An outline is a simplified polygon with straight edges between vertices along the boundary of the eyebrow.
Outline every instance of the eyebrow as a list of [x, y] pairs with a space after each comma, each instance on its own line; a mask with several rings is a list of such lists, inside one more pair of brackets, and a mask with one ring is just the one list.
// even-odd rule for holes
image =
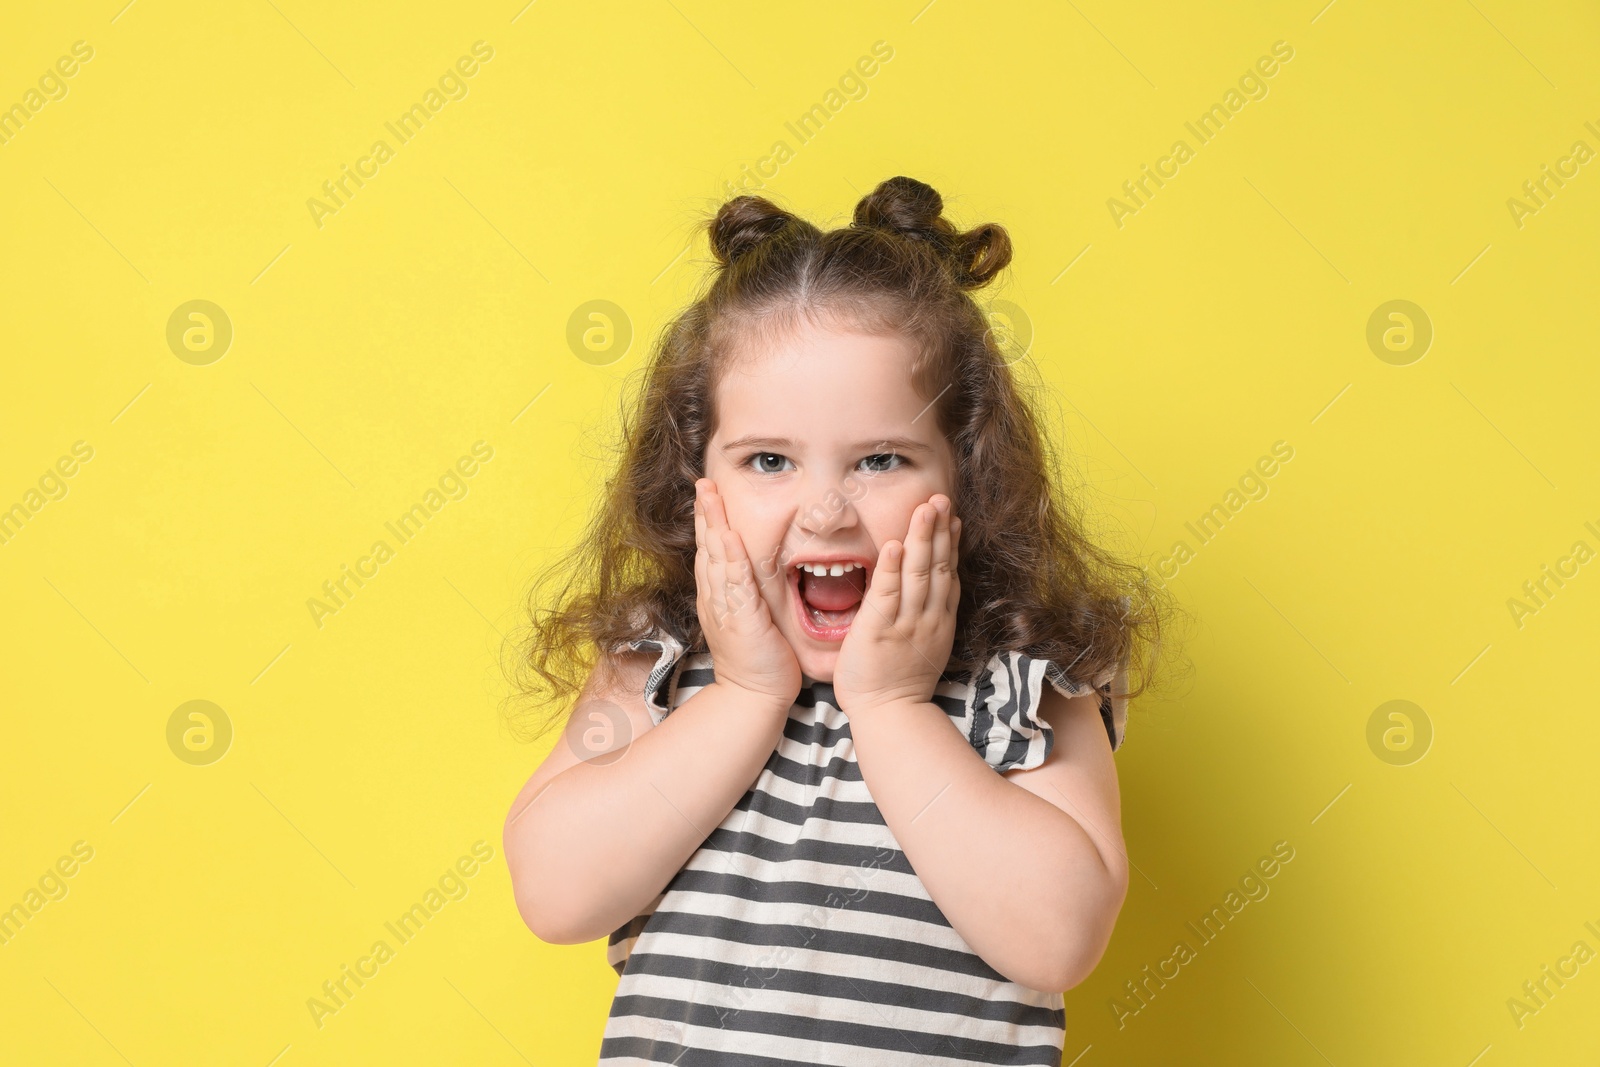
[[[934, 451], [927, 444], [909, 437], [895, 436], [858, 442], [849, 447], [855, 450], [876, 449], [928, 453]], [[737, 450], [758, 446], [770, 447], [775, 450], [795, 449], [798, 443], [791, 439], [757, 435], [747, 435], [728, 442], [720, 446], [725, 450]]]

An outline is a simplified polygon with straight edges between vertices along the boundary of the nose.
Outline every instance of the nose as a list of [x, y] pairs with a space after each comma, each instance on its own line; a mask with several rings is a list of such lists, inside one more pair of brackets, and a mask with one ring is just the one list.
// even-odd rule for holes
[[859, 496], [860, 484], [851, 476], [843, 480], [822, 476], [813, 476], [802, 483], [803, 487], [797, 506], [795, 526], [806, 538], [825, 539], [855, 527], [859, 521], [853, 501]]

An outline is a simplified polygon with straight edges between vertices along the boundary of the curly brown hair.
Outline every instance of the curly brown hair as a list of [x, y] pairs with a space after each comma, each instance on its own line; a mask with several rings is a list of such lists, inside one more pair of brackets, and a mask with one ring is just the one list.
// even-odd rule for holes
[[517, 713], [507, 716], [515, 733], [533, 739], [562, 720], [562, 710], [596, 668], [612, 669], [608, 655], [654, 626], [667, 630], [692, 651], [706, 651], [696, 609], [694, 491], [715, 426], [714, 396], [720, 373], [738, 350], [780, 336], [804, 319], [909, 338], [917, 352], [913, 385], [932, 404], [955, 457], [954, 513], [963, 516], [959, 622], [946, 677], [971, 678], [997, 651], [1014, 650], [1057, 663], [1074, 679], [1137, 679], [1124, 695], [1136, 696], [1148, 685], [1169, 601], [1164, 587], [1150, 585], [1143, 567], [1119, 558], [1087, 539], [1078, 503], [1057, 490], [1061, 468], [987, 315], [971, 296], [1009, 264], [1013, 250], [1006, 229], [990, 222], [962, 231], [943, 217], [943, 199], [931, 186], [904, 176], [887, 179], [857, 203], [850, 226], [825, 231], [758, 195], [727, 200], [705, 225], [717, 265], [700, 296], [666, 325], [643, 372], [642, 389], [623, 413], [617, 461], [582, 540], [540, 576], [526, 598], [528, 624], [516, 639], [513, 699], [554, 707], [547, 719], [528, 728]]

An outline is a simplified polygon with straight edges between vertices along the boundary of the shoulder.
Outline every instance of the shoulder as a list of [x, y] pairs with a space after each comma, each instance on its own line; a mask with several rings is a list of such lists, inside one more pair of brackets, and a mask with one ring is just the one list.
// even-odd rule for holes
[[1103, 752], [1108, 756], [1117, 749], [1119, 739], [1107, 722], [1105, 693], [1082, 684], [1075, 692], [1052, 686], [1042, 686], [1037, 711], [1037, 718], [1050, 727], [1056, 742], [1054, 748]]
[[653, 725], [658, 724], [695, 692], [714, 680], [709, 652], [692, 653], [687, 650], [685, 640], [660, 627], [652, 627], [641, 634], [614, 646], [613, 654], [629, 656], [628, 693], [639, 695]]
[[620, 736], [630, 740], [658, 724], [664, 716], [654, 698], [683, 655], [683, 643], [665, 630], [651, 629], [640, 635], [614, 643], [600, 651], [594, 669], [570, 713], [568, 731], [592, 727], [598, 719], [616, 720], [610, 724]]
[[1126, 686], [1123, 676], [1088, 679], [1074, 675], [1069, 666], [1026, 651], [1013, 649], [997, 652], [968, 681], [947, 676], [941, 692], [962, 702], [960, 723], [976, 749], [1000, 772], [1037, 767], [1048, 758], [1057, 741], [1053, 722], [1070, 706], [1078, 716], [1088, 715], [1099, 724], [1104, 745], [1114, 752], [1122, 743], [1126, 720], [1126, 700], [1119, 695]]
[[579, 703], [597, 699], [623, 703], [637, 701], [642, 708], [647, 681], [656, 661], [656, 656], [648, 651], [626, 650], [603, 654]]

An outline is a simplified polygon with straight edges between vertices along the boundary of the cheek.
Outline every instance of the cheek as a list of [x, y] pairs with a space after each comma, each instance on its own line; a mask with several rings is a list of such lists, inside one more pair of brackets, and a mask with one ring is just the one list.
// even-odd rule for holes
[[886, 541], [893, 540], [903, 541], [909, 531], [913, 513], [918, 505], [925, 502], [935, 490], [930, 489], [923, 493], [921, 486], [908, 487], [902, 486], [895, 489], [892, 495], [884, 494], [863, 502], [862, 515], [863, 521], [875, 547], [880, 550]]
[[880, 549], [887, 540], [904, 540], [909, 532], [914, 511], [937, 493], [954, 497], [954, 488], [948, 471], [924, 472], [917, 478], [904, 480], [890, 488], [875, 488], [858, 502], [858, 510], [875, 547]]
[[786, 525], [781, 509], [775, 502], [748, 495], [735, 490], [723, 495], [729, 526], [739, 533], [747, 551], [754, 559], [769, 558], [782, 543]]

